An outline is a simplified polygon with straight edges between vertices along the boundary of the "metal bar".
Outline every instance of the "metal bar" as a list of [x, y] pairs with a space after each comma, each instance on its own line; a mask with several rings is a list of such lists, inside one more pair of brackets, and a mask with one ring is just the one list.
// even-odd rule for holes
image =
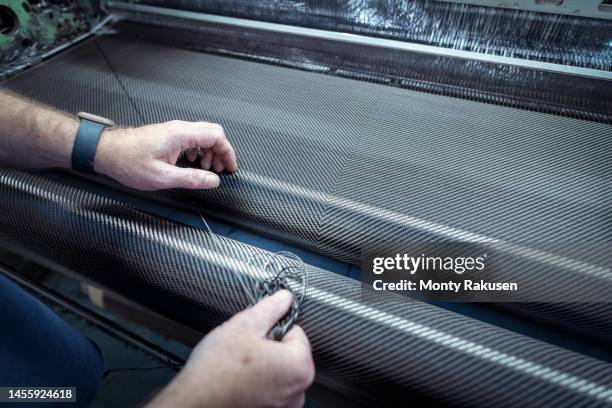
[[115, 1], [109, 1], [107, 5], [108, 9], [119, 17], [129, 20], [138, 21], [138, 14], [150, 14], [206, 23], [223, 25], [306, 37], [323, 40], [329, 40], [359, 45], [383, 48], [477, 61], [488, 63], [508, 65], [569, 75], [606, 80], [612, 80], [612, 71], [606, 71], [567, 65], [488, 54], [446, 48], [428, 45], [360, 35], [309, 28], [209, 14]]
[[111, 335], [124, 341], [148, 353], [161, 361], [169, 363], [169, 369], [173, 366], [182, 366], [186, 362], [181, 358], [160, 348], [144, 338], [123, 328], [115, 323], [68, 298], [48, 288], [25, 277], [1, 264], [0, 266], [0, 272], [23, 287], [37, 294], [46, 300], [63, 308], [83, 318]]

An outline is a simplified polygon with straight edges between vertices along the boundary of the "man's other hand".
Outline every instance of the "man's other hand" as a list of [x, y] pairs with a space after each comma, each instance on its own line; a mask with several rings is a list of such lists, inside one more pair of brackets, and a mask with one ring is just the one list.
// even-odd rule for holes
[[168, 387], [161, 392], [149, 407], [172, 407], [177, 406], [200, 407], [301, 407], [304, 403], [305, 391], [313, 381], [315, 373], [309, 341], [300, 326], [295, 326], [279, 341], [274, 341], [267, 338], [267, 333], [288, 310], [292, 301], [292, 294], [284, 290], [262, 300], [254, 306], [236, 315], [207, 335], [193, 351], [186, 365]]
[[[173, 188], [205, 189], [218, 187], [220, 180], [217, 174], [225, 170], [233, 172], [237, 169], [236, 155], [221, 126], [213, 123], [198, 122], [171, 121], [134, 128], [120, 128], [104, 130], [98, 146], [94, 166], [96, 172], [109, 176], [122, 184], [135, 189], [146, 191]], [[175, 165], [179, 156], [184, 151], [190, 161], [195, 161], [201, 152], [201, 169], [189, 168], [180, 168]]]

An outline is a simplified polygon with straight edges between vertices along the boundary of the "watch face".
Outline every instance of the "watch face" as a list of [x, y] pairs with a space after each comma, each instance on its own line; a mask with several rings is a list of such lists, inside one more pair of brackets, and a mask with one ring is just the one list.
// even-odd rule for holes
[[98, 123], [106, 125], [110, 127], [115, 126], [115, 123], [110, 119], [95, 115], [90, 113], [84, 112], [79, 112], [76, 116], [80, 119], [84, 119]]

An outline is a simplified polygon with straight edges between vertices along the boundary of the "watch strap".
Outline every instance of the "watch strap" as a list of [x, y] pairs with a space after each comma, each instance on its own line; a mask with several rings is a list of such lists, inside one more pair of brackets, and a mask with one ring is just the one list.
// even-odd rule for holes
[[98, 142], [103, 131], [109, 124], [98, 122], [81, 117], [80, 123], [75, 140], [72, 155], [72, 169], [79, 172], [86, 173], [95, 174], [94, 167], [94, 163]]

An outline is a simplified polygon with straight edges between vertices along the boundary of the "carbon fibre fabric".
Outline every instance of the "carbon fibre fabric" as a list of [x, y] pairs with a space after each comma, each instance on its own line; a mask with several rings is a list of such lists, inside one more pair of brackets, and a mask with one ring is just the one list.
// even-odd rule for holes
[[[239, 173], [223, 176], [222, 187], [213, 191], [167, 191], [148, 196], [180, 206], [186, 206], [300, 245], [357, 265], [360, 251], [367, 243], [391, 240], [395, 242], [501, 240], [541, 249], [551, 245], [580, 262], [600, 261], [609, 268], [609, 255], [601, 252], [612, 244], [611, 202], [612, 198], [612, 126], [423, 93], [158, 46], [143, 41], [128, 41], [119, 37], [98, 37], [4, 84], [9, 88], [68, 111], [89, 111], [130, 125], [174, 119], [214, 121], [223, 124], [239, 155]], [[612, 340], [611, 303], [556, 304], [512, 306], [529, 315], [598, 339]], [[559, 286], [563, 288], [579, 277], [572, 271], [560, 271]], [[534, 271], [516, 271], [530, 278]]]
[[[452, 405], [487, 406], [547, 406], [556, 407], [601, 406], [612, 403], [612, 365], [602, 362], [400, 296], [363, 291], [360, 283], [327, 271], [308, 266], [309, 283], [299, 323], [309, 335], [318, 368], [349, 386], [373, 393], [379, 403], [392, 398], [407, 398], [409, 392]], [[207, 312], [221, 320], [242, 309], [249, 302], [237, 279], [257, 276], [258, 271], [247, 265], [246, 260], [258, 250], [243, 244], [147, 214], [109, 198], [26, 173], [4, 170], [0, 174], [0, 242], [5, 246], [18, 247], [36, 257], [52, 262], [56, 267], [76, 271], [166, 314], [174, 303], [191, 305], [195, 313], [183, 314], [184, 322], [201, 329], [200, 315]]]
[[[83, 112], [105, 112], [102, 116], [110, 118], [117, 118], [121, 124], [139, 125], [143, 124], [129, 98], [123, 91], [121, 85], [94, 43], [90, 42], [87, 47], [75, 47], [60, 57], [40, 64], [35, 80], [29, 77], [28, 71], [2, 84], [4, 88], [12, 89], [17, 92], [26, 95], [36, 101], [49, 104], [58, 109], [74, 113], [78, 113], [72, 109], [76, 106], [83, 106]], [[104, 107], [100, 106], [102, 101], [107, 101]], [[13, 81], [17, 86], [10, 86]]]

